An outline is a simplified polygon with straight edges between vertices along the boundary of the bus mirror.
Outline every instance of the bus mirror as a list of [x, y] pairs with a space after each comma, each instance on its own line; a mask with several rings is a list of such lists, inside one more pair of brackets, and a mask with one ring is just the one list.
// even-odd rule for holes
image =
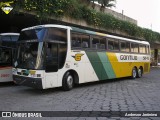
[[49, 64], [47, 65], [46, 66], [45, 72], [57, 72], [58, 70], [58, 64], [50, 65]]

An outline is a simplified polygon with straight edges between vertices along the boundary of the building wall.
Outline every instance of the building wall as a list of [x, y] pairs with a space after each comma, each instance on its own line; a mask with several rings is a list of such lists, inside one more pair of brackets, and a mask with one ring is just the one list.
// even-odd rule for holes
[[[124, 15], [121, 13], [119, 13], [110, 9], [106, 8], [104, 9], [104, 13], [107, 13], [114, 16], [116, 18], [121, 20], [128, 21], [129, 22], [137, 25], [137, 20], [134, 19]], [[94, 7], [95, 10], [100, 11], [101, 7], [100, 5], [96, 4], [93, 5], [91, 2], [90, 7]]]

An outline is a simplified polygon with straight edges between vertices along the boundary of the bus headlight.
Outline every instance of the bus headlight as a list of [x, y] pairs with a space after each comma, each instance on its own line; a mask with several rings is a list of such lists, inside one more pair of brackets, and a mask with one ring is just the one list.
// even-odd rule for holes
[[29, 70], [30, 75], [35, 75], [36, 73], [36, 71], [34, 70]]

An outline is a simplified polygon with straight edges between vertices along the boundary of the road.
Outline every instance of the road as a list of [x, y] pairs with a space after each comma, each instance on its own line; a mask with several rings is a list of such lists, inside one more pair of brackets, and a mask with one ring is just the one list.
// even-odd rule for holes
[[[69, 91], [62, 91], [61, 88], [57, 88], [45, 90], [39, 90], [31, 88], [24, 86], [19, 86], [9, 83], [0, 85], [0, 111], [160, 111], [160, 68], [156, 67], [151, 69], [151, 73], [143, 75], [143, 77], [135, 80], [128, 78], [119, 79], [113, 80], [108, 80], [104, 82], [89, 83], [76, 86], [73, 90]], [[67, 117], [69, 118], [63, 117], [45, 117], [44, 120], [52, 119], [61, 120], [67, 120], [65, 119], [72, 120], [105, 120], [108, 118], [102, 117]], [[159, 120], [160, 118], [156, 117], [130, 117], [132, 118], [126, 117], [116, 117], [114, 116], [109, 119], [112, 120], [138, 120], [136, 119], [145, 120]], [[16, 120], [18, 118], [12, 118]], [[5, 119], [10, 119], [8, 118], [2, 118]], [[23, 118], [26, 119], [28, 118]]]

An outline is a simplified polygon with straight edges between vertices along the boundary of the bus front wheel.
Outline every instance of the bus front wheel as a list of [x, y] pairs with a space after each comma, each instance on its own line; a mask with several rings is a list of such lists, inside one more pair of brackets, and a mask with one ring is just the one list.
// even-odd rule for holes
[[74, 79], [71, 73], [70, 75], [70, 72], [67, 72], [64, 76], [63, 78], [62, 85], [63, 90], [68, 91], [72, 89], [73, 87], [74, 81]]
[[137, 76], [137, 70], [135, 66], [132, 70], [132, 77], [131, 75], [132, 79], [135, 79]]

